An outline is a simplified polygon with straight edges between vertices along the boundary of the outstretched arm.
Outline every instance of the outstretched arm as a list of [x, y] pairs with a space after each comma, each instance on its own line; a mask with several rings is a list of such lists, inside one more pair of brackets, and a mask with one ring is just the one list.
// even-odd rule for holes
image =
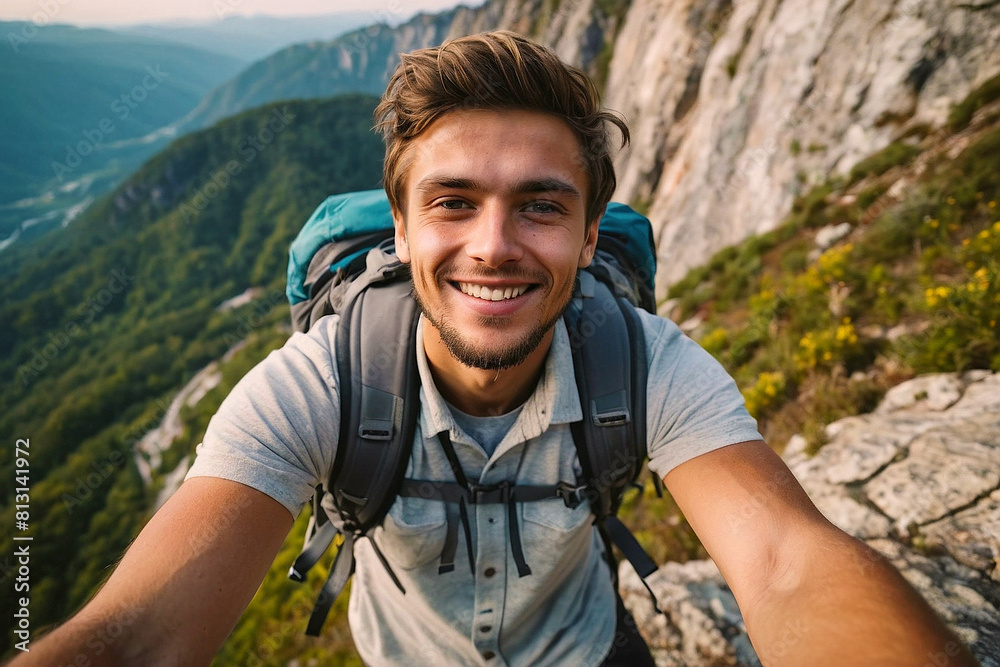
[[931, 656], [946, 655], [952, 667], [975, 667], [976, 660], [897, 570], [866, 545], [839, 530], [820, 514], [782, 460], [762, 440], [732, 445], [701, 455], [673, 469], [665, 478], [668, 489], [725, 577], [741, 608], [751, 641], [764, 665], [871, 665], [908, 667], [927, 663]]
[[30, 650], [9, 664], [14, 667], [88, 664], [93, 666], [116, 665], [154, 666], [208, 665], [252, 598], [291, 527], [292, 517], [281, 504], [259, 491], [239, 483], [212, 477], [195, 477], [187, 480], [141, 531], [109, 579], [92, 600], [68, 621], [31, 645]]

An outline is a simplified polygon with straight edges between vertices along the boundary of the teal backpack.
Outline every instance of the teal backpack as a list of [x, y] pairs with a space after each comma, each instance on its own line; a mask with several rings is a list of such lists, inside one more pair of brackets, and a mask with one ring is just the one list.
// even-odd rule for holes
[[[340, 533], [344, 536], [305, 632], [317, 637], [332, 605], [354, 571], [353, 543], [366, 538], [399, 590], [406, 592], [371, 535], [398, 496], [433, 498], [458, 505], [471, 571], [474, 565], [467, 505], [505, 503], [510, 514], [510, 539], [519, 577], [531, 575], [521, 547], [515, 504], [560, 497], [570, 509], [589, 502], [606, 549], [613, 578], [617, 572], [610, 543], [617, 545], [644, 581], [657, 567], [616, 516], [625, 489], [634, 485], [646, 458], [645, 405], [647, 367], [643, 331], [635, 307], [655, 312], [653, 281], [656, 265], [650, 221], [624, 204], [610, 203], [600, 223], [597, 251], [592, 265], [580, 271], [575, 294], [565, 314], [584, 420], [570, 425], [584, 476], [546, 486], [527, 486], [508, 483], [486, 486], [468, 482], [446, 433], [438, 434], [456, 481], [445, 483], [404, 478], [417, 427], [420, 384], [416, 361], [416, 327], [420, 311], [411, 295], [409, 268], [395, 257], [393, 223], [388, 201], [383, 189], [330, 196], [315, 210], [291, 246], [286, 293], [290, 303], [292, 323], [297, 331], [307, 331], [319, 318], [335, 313], [340, 317], [335, 340], [342, 410], [339, 446], [328, 481], [316, 488], [304, 546], [288, 575], [300, 582]], [[443, 576], [454, 569], [459, 525], [450, 521], [438, 573]], [[658, 494], [662, 483], [654, 476]]]

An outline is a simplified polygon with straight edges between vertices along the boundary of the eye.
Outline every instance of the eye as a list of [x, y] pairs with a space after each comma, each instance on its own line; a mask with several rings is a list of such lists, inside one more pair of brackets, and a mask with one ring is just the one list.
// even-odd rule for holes
[[539, 202], [532, 202], [525, 207], [526, 212], [535, 213], [555, 213], [560, 210], [553, 204], [548, 202]]
[[447, 210], [459, 210], [470, 207], [464, 201], [458, 200], [443, 200], [439, 205], [443, 208]]

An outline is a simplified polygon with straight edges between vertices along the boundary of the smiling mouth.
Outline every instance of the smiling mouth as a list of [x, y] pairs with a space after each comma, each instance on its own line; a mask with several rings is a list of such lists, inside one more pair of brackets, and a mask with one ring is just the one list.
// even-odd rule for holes
[[488, 301], [501, 301], [515, 298], [522, 295], [531, 289], [533, 285], [527, 284], [498, 288], [472, 283], [460, 282], [456, 284], [463, 293], [473, 297]]

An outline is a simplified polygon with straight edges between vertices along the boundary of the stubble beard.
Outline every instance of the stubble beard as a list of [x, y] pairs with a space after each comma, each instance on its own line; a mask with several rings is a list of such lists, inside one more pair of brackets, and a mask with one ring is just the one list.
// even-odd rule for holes
[[[438, 331], [441, 339], [449, 351], [460, 363], [473, 368], [490, 371], [503, 371], [517, 366], [524, 362], [531, 353], [535, 351], [555, 324], [561, 317], [571, 302], [573, 291], [570, 290], [554, 316], [547, 321], [541, 321], [526, 337], [514, 344], [502, 349], [477, 348], [463, 336], [459, 329], [449, 322], [441, 321], [426, 305], [415, 286], [411, 276], [411, 291], [423, 315]], [[480, 323], [486, 327], [501, 327], [502, 318], [480, 317]]]

